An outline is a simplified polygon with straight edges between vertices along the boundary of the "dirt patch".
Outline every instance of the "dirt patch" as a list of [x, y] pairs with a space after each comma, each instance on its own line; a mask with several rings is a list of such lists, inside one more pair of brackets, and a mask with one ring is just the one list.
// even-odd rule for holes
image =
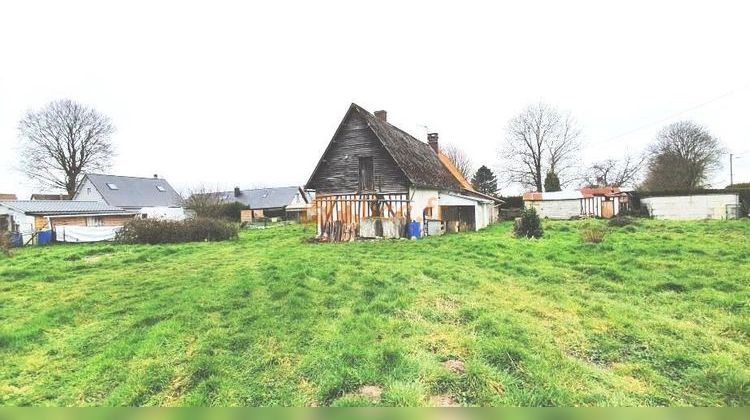
[[465, 370], [465, 366], [464, 362], [459, 360], [453, 359], [449, 359], [442, 363], [442, 366], [452, 372], [459, 374], [463, 374]]
[[460, 406], [454, 399], [449, 396], [445, 395], [438, 395], [429, 397], [429, 405], [433, 407], [458, 407]]
[[374, 385], [364, 385], [358, 389], [357, 394], [364, 397], [376, 402], [380, 400], [383, 391], [382, 387]]

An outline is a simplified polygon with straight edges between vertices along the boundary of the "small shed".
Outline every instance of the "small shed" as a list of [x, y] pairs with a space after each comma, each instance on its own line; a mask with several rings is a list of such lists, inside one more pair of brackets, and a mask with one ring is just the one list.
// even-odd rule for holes
[[1, 225], [7, 231], [21, 234], [25, 243], [29, 242], [39, 231], [55, 231], [64, 226], [89, 227], [119, 227], [138, 214], [133, 211], [128, 211], [99, 202], [58, 200], [45, 201], [41, 200], [18, 200], [16, 201], [0, 201], [0, 218], [4, 220]]
[[555, 192], [526, 192], [523, 197], [525, 208], [535, 208], [540, 217], [554, 219], [568, 219], [578, 217], [595, 217], [610, 218], [616, 215], [629, 206], [630, 200], [627, 192], [623, 191], [616, 187], [606, 187], [602, 188], [582, 188], [578, 190], [567, 190]]

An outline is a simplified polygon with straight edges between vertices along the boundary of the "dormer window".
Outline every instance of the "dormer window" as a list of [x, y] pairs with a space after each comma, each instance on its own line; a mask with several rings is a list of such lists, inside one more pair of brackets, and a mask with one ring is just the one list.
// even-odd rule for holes
[[166, 192], [166, 190], [163, 186], [159, 185], [158, 186], [157, 184], [156, 189], [161, 192]]
[[119, 190], [118, 186], [116, 184], [112, 183], [106, 183], [107, 187], [111, 190]]

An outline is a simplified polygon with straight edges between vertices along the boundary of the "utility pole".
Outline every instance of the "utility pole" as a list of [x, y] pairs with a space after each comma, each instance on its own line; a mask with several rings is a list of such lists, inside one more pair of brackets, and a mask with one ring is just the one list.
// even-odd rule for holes
[[734, 154], [730, 153], [730, 175], [730, 189], [733, 185], [733, 155]]

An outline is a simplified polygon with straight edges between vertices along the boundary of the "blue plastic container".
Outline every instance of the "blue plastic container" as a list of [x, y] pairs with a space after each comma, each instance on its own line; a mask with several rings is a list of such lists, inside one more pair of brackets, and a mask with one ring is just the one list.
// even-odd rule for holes
[[410, 239], [417, 239], [421, 237], [421, 224], [415, 221], [413, 221], [407, 224], [407, 237]]
[[38, 232], [37, 237], [37, 244], [40, 245], [46, 245], [52, 242], [53, 233], [52, 229], [47, 231], [42, 231]]

